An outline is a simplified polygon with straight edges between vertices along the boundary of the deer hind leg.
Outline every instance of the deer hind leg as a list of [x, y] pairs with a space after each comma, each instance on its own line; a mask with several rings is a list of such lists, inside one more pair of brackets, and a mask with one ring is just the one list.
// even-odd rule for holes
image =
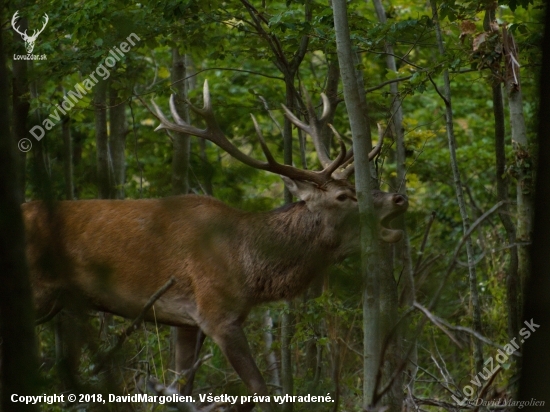
[[189, 371], [186, 384], [179, 391], [184, 395], [192, 395], [193, 383], [196, 371], [194, 366], [199, 357], [200, 350], [205, 339], [205, 335], [199, 327], [194, 325], [187, 325], [175, 328], [175, 368], [178, 373], [182, 373], [184, 371]]
[[49, 321], [63, 309], [61, 291], [55, 288], [47, 286], [45, 287], [39, 287], [33, 286], [33, 295], [35, 310], [35, 314], [36, 318], [35, 322], [37, 325]]
[[[261, 396], [268, 396], [267, 386], [250, 352], [250, 349], [245, 334], [239, 322], [229, 324], [217, 325], [214, 331], [209, 331], [209, 334], [225, 355], [230, 363], [247, 387], [250, 394], [255, 394]], [[273, 406], [269, 403], [260, 403], [261, 411], [270, 412], [274, 411]], [[250, 410], [253, 405], [241, 405], [240, 411]]]

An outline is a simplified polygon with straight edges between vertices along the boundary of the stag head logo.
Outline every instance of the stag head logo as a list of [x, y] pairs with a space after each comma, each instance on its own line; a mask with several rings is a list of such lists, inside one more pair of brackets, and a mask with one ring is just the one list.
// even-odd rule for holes
[[11, 21], [13, 29], [19, 34], [20, 34], [25, 43], [25, 47], [28, 54], [32, 54], [35, 44], [36, 40], [39, 35], [45, 28], [49, 20], [48, 16], [45, 12], [44, 16], [44, 22], [42, 28], [39, 30], [34, 30], [32, 35], [27, 35], [27, 29], [22, 33], [16, 25], [16, 23], [19, 18], [17, 10], [12, 18], [12, 21]]

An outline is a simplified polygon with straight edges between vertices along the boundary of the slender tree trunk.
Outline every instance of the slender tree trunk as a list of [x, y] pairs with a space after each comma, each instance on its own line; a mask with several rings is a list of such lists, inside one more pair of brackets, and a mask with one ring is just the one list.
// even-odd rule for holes
[[[390, 83], [390, 94], [392, 98], [391, 111], [391, 120], [390, 124], [395, 140], [396, 148], [397, 192], [406, 196], [407, 191], [406, 184], [406, 159], [402, 103], [399, 97], [398, 83]], [[404, 299], [396, 302], [398, 306], [411, 307], [415, 298], [415, 291], [409, 237], [406, 227], [404, 214], [396, 219], [394, 225], [403, 231], [404, 236], [402, 241], [394, 245], [394, 257], [399, 264], [400, 270], [401, 295]], [[410, 376], [409, 382], [413, 382], [416, 374], [417, 353], [416, 342], [413, 336], [408, 336], [410, 344], [414, 346], [410, 356], [412, 361], [403, 376]], [[403, 401], [402, 376], [394, 384], [392, 393], [395, 407], [400, 407]], [[389, 44], [385, 45], [387, 69], [397, 72], [397, 67], [393, 47]], [[387, 20], [385, 10], [381, 0], [373, 0], [379, 22], [385, 24]], [[396, 337], [397, 355], [401, 352], [400, 342], [402, 338]], [[398, 363], [389, 368], [391, 369], [386, 371], [386, 375], [391, 374]], [[397, 313], [394, 314], [392, 326], [397, 322]], [[398, 335], [402, 335], [406, 328], [402, 327]], [[400, 356], [396, 361], [401, 362]]]
[[[19, 164], [20, 156], [16, 147], [15, 139], [20, 137], [10, 134], [10, 126], [8, 79], [3, 40], [4, 30], [0, 30], [0, 124], [4, 126], [0, 130], [0, 211], [0, 291], [0, 386], [1, 390], [0, 409], [7, 411], [39, 411], [38, 406], [11, 401], [12, 394], [32, 396], [39, 394], [38, 363], [34, 332], [34, 314], [32, 308], [32, 297], [25, 252], [24, 228], [20, 205], [21, 189], [17, 176], [22, 172]], [[3, 19], [4, 1], [0, 0], [0, 15]]]
[[341, 386], [340, 378], [341, 372], [341, 353], [340, 342], [336, 339], [334, 339], [331, 344], [331, 358], [332, 363], [331, 368], [331, 377], [335, 388], [334, 393], [332, 397], [334, 404], [331, 412], [336, 412], [340, 409]]
[[204, 179], [202, 187], [205, 195], [213, 196], [212, 173], [212, 168], [209, 163], [207, 158], [206, 147], [207, 142], [203, 139], [198, 139], [199, 149], [199, 156], [201, 160], [204, 169]]
[[[499, 217], [505, 229], [508, 242], [511, 246], [508, 250], [510, 254], [510, 260], [507, 272], [506, 280], [508, 323], [508, 335], [510, 339], [518, 336], [520, 326], [519, 326], [521, 307], [521, 292], [520, 281], [518, 277], [518, 248], [516, 244], [516, 229], [510, 215], [510, 209], [508, 205], [509, 196], [508, 187], [509, 184], [506, 172], [505, 129], [505, 117], [501, 79], [501, 72], [493, 72], [492, 97], [493, 95], [493, 110], [495, 122], [495, 144], [496, 178], [497, 196], [498, 200], [506, 202], [499, 210]], [[493, 7], [486, 10], [484, 21], [484, 30], [489, 33], [492, 29], [491, 23], [495, 21], [495, 16], [496, 2]], [[504, 39], [507, 32], [503, 32]]]
[[[13, 78], [12, 82], [13, 130], [16, 141], [20, 141], [21, 139], [30, 137], [27, 126], [27, 122], [30, 106], [29, 98], [28, 67], [27, 61], [23, 60], [13, 60], [12, 67], [12, 74]], [[19, 184], [19, 192], [18, 199], [21, 204], [25, 198], [26, 153], [19, 152], [20, 160], [18, 163], [21, 169], [18, 174]], [[20, 35], [16, 34], [14, 36], [17, 47], [23, 49], [24, 43]], [[23, 31], [27, 29], [27, 19], [22, 17], [20, 28]]]
[[348, 22], [346, 0], [333, 0], [333, 9], [337, 51], [341, 75], [344, 88], [344, 96], [352, 133], [355, 157], [356, 187], [361, 223], [361, 250], [362, 273], [365, 283], [363, 293], [364, 356], [363, 407], [367, 408], [372, 402], [377, 383], [376, 379], [380, 364], [381, 337], [380, 332], [379, 281], [380, 254], [377, 241], [376, 226], [373, 214], [372, 188], [373, 184], [368, 159], [368, 154], [372, 148], [370, 129], [361, 105], [361, 94], [358, 89]]
[[64, 164], [63, 162], [64, 170], [65, 192], [65, 198], [68, 200], [74, 200], [74, 185], [73, 154], [73, 150], [71, 133], [70, 124], [70, 117], [64, 117], [62, 123], [63, 148], [64, 158]]
[[[496, 77], [492, 86], [493, 98], [493, 109], [495, 121], [495, 149], [497, 198], [505, 203], [499, 210], [499, 217], [505, 229], [508, 243], [510, 246], [507, 250], [510, 255], [510, 259], [507, 270], [506, 277], [507, 309], [507, 325], [509, 339], [513, 339], [518, 336], [520, 327], [521, 299], [521, 284], [518, 273], [518, 248], [516, 244], [516, 229], [510, 215], [510, 209], [508, 205], [509, 196], [508, 191], [508, 176], [505, 171], [506, 167], [505, 134], [505, 119], [502, 87], [500, 78]], [[515, 373], [519, 374], [521, 365], [521, 361], [515, 358], [510, 359], [516, 367]]]
[[125, 193], [124, 189], [125, 179], [125, 154], [126, 138], [128, 131], [126, 116], [126, 102], [119, 99], [117, 90], [111, 85], [109, 92], [109, 99], [110, 103], [109, 108], [110, 132], [109, 141], [109, 145], [112, 161], [112, 169], [113, 175], [112, 180], [114, 185], [115, 195], [116, 199], [125, 199]]
[[268, 374], [268, 382], [275, 387], [274, 393], [278, 395], [281, 394], [281, 390], [279, 389], [281, 385], [277, 360], [275, 353], [272, 348], [273, 342], [273, 321], [269, 309], [264, 312], [263, 321], [264, 331], [263, 338], [264, 336], [265, 354], [266, 359]]
[[[190, 143], [190, 136], [182, 133], [172, 132], [173, 142], [172, 167], [172, 195], [181, 195], [188, 194], [190, 189], [189, 182], [190, 154], [191, 148]], [[176, 109], [180, 116], [184, 121], [189, 122], [189, 110], [188, 106], [185, 102], [188, 94], [187, 81], [186, 58], [185, 54], [180, 54], [179, 49], [175, 46], [172, 50], [172, 60], [171, 81], [176, 92], [175, 101]], [[190, 347], [179, 343], [185, 334], [184, 330], [177, 327], [171, 327], [173, 353], [172, 356], [173, 368], [177, 373], [181, 373], [187, 366], [186, 361], [188, 354], [184, 353]], [[192, 392], [192, 376], [188, 384], [183, 391]], [[201, 342], [201, 338], [198, 338], [196, 343]], [[197, 346], [194, 351], [198, 355]], [[196, 332], [200, 334], [203, 332]]]
[[[442, 97], [444, 100], [446, 111], [446, 125], [451, 161], [451, 165], [458, 204], [463, 224], [463, 232], [465, 233], [469, 230], [470, 222], [465, 202], [458, 162], [456, 154], [456, 148], [457, 144], [454, 132], [453, 117], [450, 83], [448, 70], [444, 70], [443, 75], [444, 84]], [[482, 334], [481, 313], [477, 283], [477, 278], [472, 240], [469, 236], [466, 245], [469, 273], [470, 301], [473, 314], [473, 328], [477, 332]], [[445, 51], [437, 9], [436, 0], [430, 0], [433, 15], [433, 19], [439, 51], [442, 56], [445, 56]], [[481, 341], [473, 339], [475, 367], [476, 373], [482, 372], [483, 368], [483, 345]]]
[[[506, 202], [499, 210], [499, 217], [505, 229], [508, 242], [511, 246], [508, 250], [510, 254], [510, 260], [506, 278], [507, 301], [508, 317], [508, 335], [510, 339], [518, 336], [519, 330], [520, 309], [519, 305], [520, 301], [520, 288], [518, 276], [518, 252], [516, 244], [516, 237], [515, 228], [511, 218], [509, 208]], [[508, 183], [505, 172], [506, 164], [505, 141], [505, 118], [503, 100], [502, 87], [500, 81], [492, 85], [493, 99], [493, 109], [495, 121], [495, 146], [496, 176], [497, 196], [498, 200], [508, 202], [509, 198], [508, 193]]]
[[[518, 244], [518, 275], [521, 283], [525, 283], [529, 275], [530, 266], [529, 259], [529, 246], [532, 231], [533, 197], [534, 184], [533, 179], [533, 167], [532, 148], [528, 140], [523, 111], [520, 71], [518, 51], [513, 36], [503, 27], [503, 39], [505, 55], [506, 72], [505, 77], [505, 85], [508, 96], [512, 140], [516, 161], [515, 170], [517, 178], [517, 215], [516, 240]], [[520, 323], [520, 311], [516, 311], [518, 318], [515, 322]], [[521, 298], [518, 303], [521, 305]]]
[[[398, 83], [390, 83], [390, 93], [392, 97], [391, 112], [391, 129], [395, 138], [397, 166], [397, 186], [396, 191], [401, 194], [406, 195], [406, 158], [403, 119], [402, 101], [399, 98]], [[395, 224], [404, 231], [404, 239], [396, 245], [396, 256], [402, 267], [403, 271], [401, 278], [401, 282], [403, 282], [403, 295], [404, 299], [402, 303], [406, 306], [410, 306], [414, 300], [414, 282], [412, 277], [413, 271], [409, 240], [405, 225], [404, 216], [400, 216], [395, 220]], [[397, 70], [393, 47], [390, 45], [386, 45], [386, 62], [388, 69], [396, 72]], [[373, 0], [375, 8], [378, 18], [381, 23], [386, 23], [386, 14], [381, 0]]]
[[[285, 310], [281, 318], [281, 381], [283, 390], [283, 394], [294, 395], [294, 384], [292, 362], [292, 338], [294, 334], [295, 312], [294, 301], [287, 301]], [[307, 50], [307, 45], [309, 40], [307, 36], [303, 36], [299, 50], [294, 57], [291, 62], [287, 63], [280, 61], [279, 65], [285, 77], [286, 93], [286, 105], [291, 111], [295, 112], [297, 96], [295, 94], [294, 81], [299, 67]], [[285, 115], [283, 130], [283, 141], [284, 163], [292, 166], [292, 124]], [[311, 13], [310, 1], [305, 1], [305, 20], [310, 21], [312, 16]], [[291, 194], [285, 186], [284, 198], [286, 204], [292, 203], [293, 199]], [[283, 412], [293, 412], [293, 402], [287, 402], [283, 404]]]
[[[294, 326], [295, 320], [294, 309], [294, 305], [293, 301], [287, 301], [285, 309], [281, 316], [281, 377], [282, 391], [283, 395], [294, 395], [294, 382], [293, 375], [292, 352], [292, 338], [294, 334]], [[293, 402], [285, 402], [282, 408], [283, 412], [292, 412], [293, 408]]]
[[[190, 137], [186, 134], [174, 132], [173, 137], [172, 177], [172, 194], [176, 195], [181, 194], [187, 194], [189, 191], [189, 173], [190, 151]], [[172, 51], [172, 72], [171, 79], [174, 87], [177, 92], [176, 101], [176, 107], [180, 115], [185, 121], [189, 121], [189, 110], [185, 100], [187, 97], [185, 55], [180, 54], [176, 46]]]
[[[39, 141], [33, 142], [33, 149], [28, 153], [32, 153], [31, 158], [30, 179], [35, 190], [36, 198], [48, 200], [51, 200], [53, 196], [50, 178], [51, 178], [51, 171], [47, 146], [49, 140], [46, 133], [46, 138], [43, 138]], [[35, 101], [39, 101], [38, 85], [39, 79], [36, 79], [29, 84], [31, 98]], [[43, 118], [42, 119], [41, 103], [39, 103], [39, 107], [33, 111], [32, 120], [32, 124], [42, 124]], [[33, 67], [33, 61], [28, 61], [28, 70], [32, 73]]]
[[96, 143], [97, 167], [98, 195], [100, 199], [108, 199], [112, 198], [112, 177], [110, 171], [111, 159], [108, 141], [107, 126], [107, 112], [106, 107], [107, 85], [107, 81], [100, 81], [95, 88], [94, 100], [95, 112], [95, 135]]
[[[294, 308], [294, 303], [288, 300], [285, 304], [285, 309], [281, 316], [281, 381], [283, 394], [294, 395], [294, 386], [292, 358], [292, 338], [294, 334], [294, 325], [295, 321]], [[285, 115], [283, 130], [283, 155], [285, 164], [292, 165], [292, 124], [289, 119]], [[293, 113], [295, 110], [295, 98], [293, 90], [294, 74], [289, 74], [285, 76], [286, 90], [286, 105]], [[285, 204], [290, 204], [293, 200], [292, 194], [285, 186], [284, 196]], [[293, 412], [293, 402], [285, 402], [282, 408], [283, 412]]]
[[[267, 21], [261, 17], [261, 13], [251, 5], [248, 0], [240, 0], [246, 8], [257, 31], [273, 52], [275, 59], [275, 64], [284, 76], [286, 91], [286, 106], [293, 112], [297, 98], [294, 83], [297, 71], [307, 51], [309, 36], [303, 34], [299, 46], [290, 62], [282, 52], [282, 46], [276, 35], [267, 31], [265, 27]], [[285, 310], [281, 317], [281, 381], [284, 394], [293, 395], [293, 385], [291, 347], [291, 341], [293, 333], [293, 306], [292, 302], [287, 302]], [[292, 164], [292, 125], [285, 116], [283, 131], [283, 155], [285, 164]], [[312, 9], [310, 0], [305, 0], [304, 5], [304, 21], [309, 23], [312, 19]], [[285, 187], [284, 195], [285, 203], [289, 204], [293, 201], [290, 191]], [[285, 412], [291, 412], [293, 408], [293, 403], [287, 402], [281, 406]]]
[[[97, 169], [98, 197], [101, 199], [113, 199], [116, 195], [115, 189], [113, 163], [107, 127], [107, 100], [108, 92], [110, 88], [108, 80], [100, 80], [95, 87], [94, 101], [95, 127], [96, 153]], [[105, 331], [103, 338], [108, 340], [108, 329], [113, 323], [113, 315], [103, 311], [100, 315], [102, 320], [103, 327], [101, 332]]]

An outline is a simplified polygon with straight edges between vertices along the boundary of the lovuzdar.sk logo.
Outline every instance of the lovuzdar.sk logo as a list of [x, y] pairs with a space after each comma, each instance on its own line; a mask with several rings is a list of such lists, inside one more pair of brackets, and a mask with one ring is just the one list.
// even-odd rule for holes
[[38, 37], [44, 30], [49, 20], [48, 14], [44, 13], [43, 20], [44, 18], [43, 24], [41, 29], [38, 30], [34, 29], [32, 35], [27, 34], [27, 29], [22, 33], [17, 25], [17, 21], [20, 16], [18, 15], [19, 11], [16, 11], [13, 16], [11, 22], [13, 28], [16, 33], [20, 34], [25, 44], [27, 55], [14, 55], [14, 59], [25, 60], [45, 60], [47, 56], [43, 55], [33, 55], [32, 53], [34, 49], [36, 41]]

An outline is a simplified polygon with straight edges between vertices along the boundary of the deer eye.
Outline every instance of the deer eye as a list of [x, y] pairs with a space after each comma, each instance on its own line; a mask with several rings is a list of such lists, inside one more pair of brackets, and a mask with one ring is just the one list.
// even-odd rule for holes
[[345, 194], [341, 194], [335, 198], [339, 201], [344, 201], [349, 197]]

